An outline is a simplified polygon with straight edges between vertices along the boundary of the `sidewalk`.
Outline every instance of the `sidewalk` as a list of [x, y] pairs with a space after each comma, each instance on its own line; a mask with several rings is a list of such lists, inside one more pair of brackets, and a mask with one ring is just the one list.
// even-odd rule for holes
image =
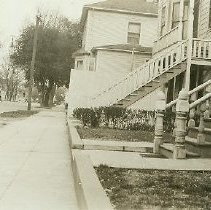
[[73, 179], [71, 168], [70, 153], [66, 132], [64, 116], [64, 113], [57, 111], [52, 111], [45, 111], [24, 120], [11, 124], [0, 129], [0, 210], [73, 210], [77, 209], [77, 205], [74, 188]]
[[149, 158], [141, 156], [141, 154], [137, 152], [130, 152], [114, 151], [92, 150], [75, 150], [74, 149], [73, 154], [77, 153], [81, 153], [87, 155], [89, 155], [92, 161], [94, 166], [98, 166], [102, 164], [107, 165], [111, 167], [123, 168], [146, 169], [169, 170], [188, 170], [211, 171], [211, 159], [200, 159], [202, 158], [195, 159], [177, 160], [173, 159], [155, 158]]

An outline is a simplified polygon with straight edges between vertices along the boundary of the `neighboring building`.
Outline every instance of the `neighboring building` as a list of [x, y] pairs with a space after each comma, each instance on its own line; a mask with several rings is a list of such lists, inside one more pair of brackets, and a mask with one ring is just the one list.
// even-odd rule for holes
[[[152, 55], [152, 47], [157, 35], [157, 5], [156, 1], [150, 0], [108, 0], [106, 1], [92, 4], [84, 6], [81, 19], [83, 33], [82, 48], [74, 53], [75, 63], [75, 69], [71, 71], [70, 86], [70, 102], [72, 109], [78, 106], [91, 106], [88, 102], [95, 95], [116, 82], [150, 59]], [[86, 81], [87, 77], [89, 79], [85, 85], [82, 81]], [[89, 82], [91, 79], [93, 82]], [[87, 93], [83, 96], [86, 91]]]

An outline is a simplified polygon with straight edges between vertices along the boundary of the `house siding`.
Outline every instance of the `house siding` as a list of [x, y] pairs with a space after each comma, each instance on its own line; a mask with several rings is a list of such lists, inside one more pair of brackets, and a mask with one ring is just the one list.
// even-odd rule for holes
[[199, 38], [205, 38], [210, 39], [211, 37], [211, 29], [209, 27], [209, 12], [210, 4], [210, 0], [200, 0], [199, 14], [199, 18], [198, 33]]
[[141, 30], [140, 45], [147, 47], [151, 47], [157, 35], [157, 18], [151, 17], [141, 16], [137, 15], [123, 14], [109, 12], [89, 10], [87, 18], [88, 22], [86, 22], [87, 26], [86, 34], [84, 37], [83, 43], [85, 44], [85, 50], [90, 51], [93, 47], [105, 45], [123, 44], [127, 44], [128, 22], [136, 22], [141, 23]]
[[97, 60], [96, 67], [98, 71], [99, 72], [103, 72], [108, 74], [109, 75], [110, 75], [111, 80], [116, 78], [119, 79], [126, 74], [132, 71], [132, 61], [133, 63], [133, 69], [140, 66], [142, 63], [146, 62], [146, 60], [150, 59], [151, 55], [149, 54], [135, 54], [133, 58], [133, 56], [132, 53], [122, 52], [110, 51], [102, 50], [98, 50], [97, 56]]

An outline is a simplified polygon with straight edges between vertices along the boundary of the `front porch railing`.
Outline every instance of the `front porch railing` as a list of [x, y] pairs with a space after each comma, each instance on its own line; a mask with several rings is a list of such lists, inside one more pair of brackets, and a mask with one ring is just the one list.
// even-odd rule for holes
[[194, 38], [193, 41], [193, 45], [192, 58], [195, 59], [211, 59], [211, 40], [207, 40], [199, 39]]

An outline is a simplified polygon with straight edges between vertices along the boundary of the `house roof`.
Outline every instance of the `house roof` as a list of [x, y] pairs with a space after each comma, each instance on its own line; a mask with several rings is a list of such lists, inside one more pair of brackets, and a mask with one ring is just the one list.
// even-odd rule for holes
[[136, 13], [153, 14], [157, 14], [158, 12], [158, 10], [157, 3], [147, 0], [109, 0], [101, 2], [85, 5], [85, 7], [94, 8], [110, 9], [117, 10], [128, 11]]
[[127, 52], [144, 53], [150, 53], [151, 55], [152, 51], [152, 48], [150, 47], [144, 47], [140, 45], [134, 45], [136, 46], [129, 44], [118, 44], [116, 45], [107, 45], [95, 47], [92, 50], [93, 54], [94, 53], [98, 50], [103, 50], [114, 51]]
[[72, 55], [73, 59], [74, 58], [77, 56], [90, 55], [90, 53], [84, 50], [86, 49], [82, 48], [78, 49], [80, 50], [75, 51]]
[[145, 15], [157, 17], [158, 11], [158, 4], [154, 2], [152, 1], [154, 0], [106, 0], [106, 1], [90, 4], [84, 6], [81, 18], [82, 25], [87, 18], [88, 10], [95, 10], [113, 12], [117, 12], [121, 13], [132, 14]]

